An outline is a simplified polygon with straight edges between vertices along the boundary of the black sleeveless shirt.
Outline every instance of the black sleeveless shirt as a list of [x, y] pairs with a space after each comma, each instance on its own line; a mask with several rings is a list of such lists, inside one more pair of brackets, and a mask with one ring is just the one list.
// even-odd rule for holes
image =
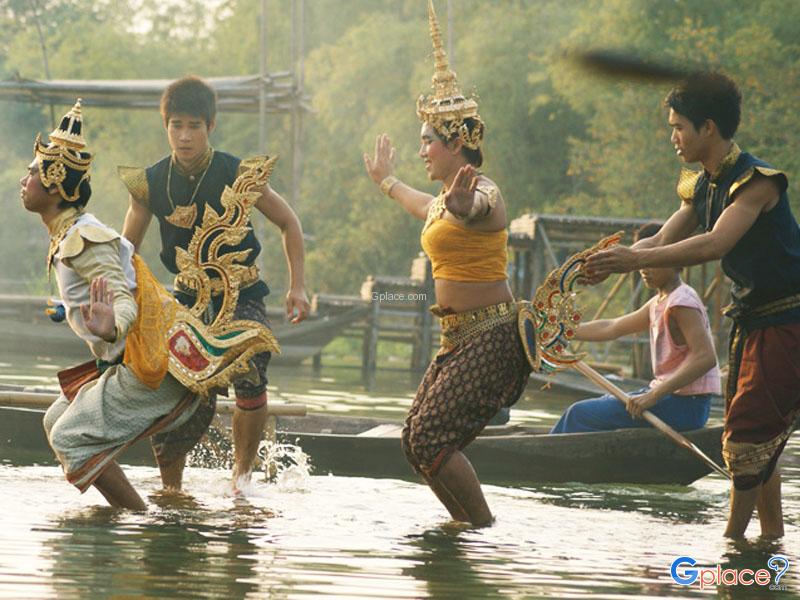
[[[738, 313], [745, 316], [752, 310], [774, 302], [800, 294], [800, 228], [791, 210], [787, 195], [788, 181], [786, 175], [746, 152], [739, 152], [738, 156], [732, 155], [714, 179], [706, 172], [698, 173], [692, 196], [692, 202], [701, 226], [707, 231], [711, 231], [724, 210], [735, 200], [736, 192], [757, 174], [772, 178], [778, 184], [780, 195], [777, 204], [767, 212], [762, 212], [750, 228], [721, 260], [722, 269], [732, 281], [732, 298]], [[800, 322], [800, 306], [750, 322], [750, 328]]]
[[[178, 270], [176, 263], [175, 247], [187, 248], [193, 235], [194, 227], [188, 229], [175, 226], [165, 218], [174, 212], [167, 194], [167, 181], [170, 180], [170, 195], [174, 206], [187, 206], [193, 194], [195, 184], [173, 166], [171, 175], [169, 175], [171, 155], [145, 169], [149, 196], [149, 209], [156, 217], [159, 224], [162, 247], [160, 254], [161, 261], [170, 272], [177, 274]], [[237, 176], [241, 159], [225, 152], [214, 151], [213, 156], [194, 196], [194, 203], [197, 207], [197, 215], [195, 224], [201, 223], [206, 205], [208, 205], [221, 214], [224, 210], [221, 203], [221, 197], [225, 187], [233, 184]], [[250, 222], [247, 223], [250, 229], [245, 238], [237, 246], [226, 246], [226, 252], [251, 250], [243, 263], [248, 266], [253, 265], [261, 249]], [[241, 291], [240, 299], [251, 297], [263, 298], [270, 292], [263, 280]], [[176, 291], [176, 296], [183, 302], [183, 292]], [[189, 296], [185, 300], [189, 302]]]

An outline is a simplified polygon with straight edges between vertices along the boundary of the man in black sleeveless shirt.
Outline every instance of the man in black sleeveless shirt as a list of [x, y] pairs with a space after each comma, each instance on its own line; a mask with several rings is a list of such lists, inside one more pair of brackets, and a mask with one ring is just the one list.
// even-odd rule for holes
[[667, 97], [672, 142], [679, 157], [686, 163], [700, 162], [703, 171], [682, 171], [677, 190], [683, 202], [657, 235], [628, 248], [618, 247], [596, 254], [586, 263], [589, 282], [599, 282], [611, 273], [620, 273], [648, 267], [678, 267], [719, 260], [726, 275], [732, 280], [732, 304], [723, 312], [733, 319], [730, 344], [723, 455], [733, 476], [730, 513], [725, 536], [742, 538], [756, 507], [763, 537], [783, 536], [780, 474], [776, 465], [800, 409], [800, 229], [789, 205], [787, 175], [744, 151], [732, 140], [740, 120], [741, 95], [734, 81], [719, 73], [697, 73], [678, 85]]
[[[207, 205], [222, 215], [221, 195], [225, 187], [232, 184], [248, 161], [211, 148], [208, 139], [216, 124], [216, 94], [208, 84], [199, 78], [190, 76], [177, 80], [168, 86], [161, 99], [161, 112], [172, 154], [146, 168], [119, 167], [119, 174], [131, 194], [122, 234], [139, 249], [152, 216], [158, 220], [162, 245], [160, 257], [166, 268], [177, 275], [176, 248], [187, 248], [196, 224], [201, 223]], [[236, 406], [233, 418], [234, 457], [233, 484], [236, 490], [248, 481], [266, 422], [266, 370], [270, 355], [266, 353], [254, 356], [255, 371], [234, 382]], [[289, 270], [290, 284], [285, 303], [287, 318], [296, 324], [305, 319], [310, 309], [304, 286], [304, 251], [302, 231], [298, 217], [284, 199], [267, 184], [254, 206], [281, 230]], [[172, 460], [160, 468], [165, 488], [180, 489], [186, 454], [204, 433], [214, 414], [214, 399], [184, 427], [166, 436], [153, 438], [153, 443], [162, 457], [169, 456]], [[243, 263], [249, 268], [249, 277], [241, 289], [234, 318], [254, 320], [269, 326], [264, 300], [270, 290], [260, 276], [255, 262], [261, 248], [252, 230], [237, 246], [226, 248], [226, 252], [249, 251]], [[175, 296], [185, 305], [193, 305], [196, 291], [181, 280], [175, 280]]]

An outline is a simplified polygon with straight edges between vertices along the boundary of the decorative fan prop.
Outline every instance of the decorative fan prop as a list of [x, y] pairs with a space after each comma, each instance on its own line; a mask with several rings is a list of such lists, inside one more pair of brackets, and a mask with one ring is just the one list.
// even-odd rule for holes
[[[622, 238], [622, 232], [601, 239], [597, 244], [570, 257], [559, 267], [552, 271], [537, 290], [532, 301], [521, 309], [519, 324], [522, 337], [532, 365], [542, 371], [551, 373], [568, 368], [573, 368], [610, 393], [627, 406], [631, 397], [583, 361], [585, 354], [570, 354], [569, 344], [582, 317], [581, 312], [576, 300], [579, 292], [575, 288], [583, 276], [583, 268], [589, 256], [617, 244]], [[730, 479], [730, 474], [710, 458], [696, 445], [649, 411], [644, 411], [642, 417], [678, 445], [684, 447], [718, 473]], [[532, 357], [528, 348], [535, 348], [536, 356]], [[535, 338], [535, 347], [529, 343]]]

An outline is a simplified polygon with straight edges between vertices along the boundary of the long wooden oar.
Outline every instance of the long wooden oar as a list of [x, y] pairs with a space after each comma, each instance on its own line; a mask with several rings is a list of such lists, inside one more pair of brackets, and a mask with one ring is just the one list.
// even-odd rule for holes
[[[695, 444], [672, 428], [650, 411], [646, 410], [641, 414], [645, 420], [672, 440], [692, 453], [718, 473], [729, 479], [731, 478], [730, 473], [711, 459]], [[571, 365], [575, 369], [592, 381], [606, 390], [627, 406], [631, 398], [621, 389], [584, 362], [580, 361]]]
[[[0, 407], [6, 407], [36, 409], [47, 409], [57, 398], [56, 394], [36, 392], [14, 391], [0, 391]], [[269, 402], [268, 407], [268, 414], [276, 416], [307, 416], [307, 408], [305, 404], [276, 403]], [[222, 413], [232, 413], [235, 406], [235, 402], [219, 400], [217, 404], [217, 412]]]

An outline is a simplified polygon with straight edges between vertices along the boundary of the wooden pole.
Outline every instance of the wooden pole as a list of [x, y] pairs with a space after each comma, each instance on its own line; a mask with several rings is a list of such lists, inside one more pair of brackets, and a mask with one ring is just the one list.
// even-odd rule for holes
[[[34, 392], [11, 391], [0, 391], [0, 406], [5, 407], [32, 409], [46, 409], [57, 399], [57, 394]], [[293, 404], [268, 402], [268, 414], [276, 416], [307, 416], [307, 408], [305, 404]], [[226, 400], [218, 400], [217, 405], [217, 412], [221, 414], [226, 413], [232, 413], [235, 407], [235, 402]]]
[[[624, 273], [619, 275], [613, 286], [596, 311], [591, 321], [598, 319], [603, 313], [612, 299], [613, 299], [622, 287], [628, 277], [629, 273]], [[583, 344], [583, 340], [575, 344], [575, 350], [578, 351]]]
[[597, 310], [591, 320], [595, 320], [599, 318], [605, 310], [610, 302], [617, 294], [629, 276], [629, 273], [620, 274], [610, 291]]
[[[691, 441], [677, 432], [664, 422], [649, 411], [644, 411], [642, 416], [645, 420], [680, 446], [684, 447], [705, 463], [716, 472], [729, 479], [731, 475], [722, 467], [718, 465]], [[599, 373], [583, 362], [578, 362], [571, 366], [592, 381], [606, 390], [627, 405], [631, 398], [622, 390]]]
[[717, 271], [714, 278], [709, 285], [705, 290], [703, 294], [703, 300], [704, 304], [708, 304], [711, 299], [712, 295], [715, 291], [717, 287], [721, 284], [722, 277], [722, 273], [721, 266], [718, 265]]
[[267, 143], [267, 93], [266, 84], [268, 75], [267, 62], [267, 0], [261, 0], [261, 9], [259, 21], [260, 44], [259, 59], [260, 88], [259, 95], [259, 152], [266, 153]]
[[546, 256], [551, 261], [553, 269], [559, 267], [559, 262], [550, 241], [543, 224], [537, 223], [538, 231], [543, 244], [543, 246], [546, 251]]

